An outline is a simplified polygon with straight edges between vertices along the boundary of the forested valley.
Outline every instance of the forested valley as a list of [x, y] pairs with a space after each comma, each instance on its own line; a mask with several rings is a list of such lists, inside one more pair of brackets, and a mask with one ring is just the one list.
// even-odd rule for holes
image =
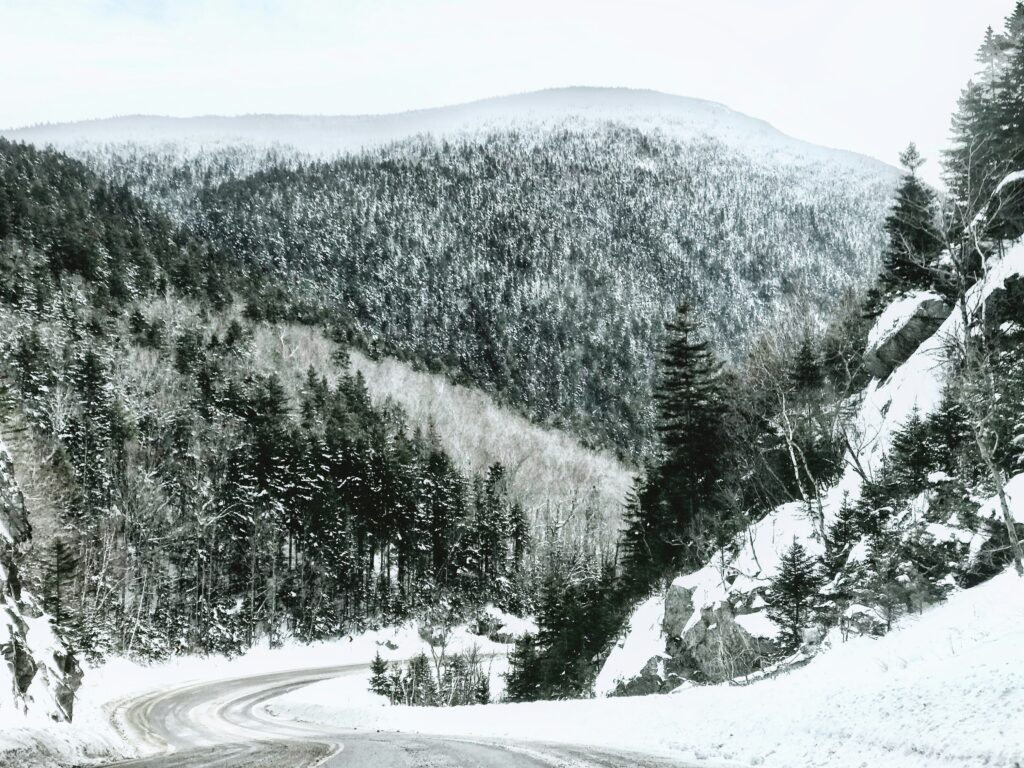
[[[538, 632], [517, 639], [506, 694], [510, 700], [586, 697], [635, 605], [685, 575], [743, 550], [758, 522], [782, 509], [797, 509], [823, 552], [811, 555], [795, 539], [776, 575], [749, 595], [783, 632], [680, 663], [673, 682], [720, 682], [780, 663], [800, 650], [806, 629], [836, 627], [856, 605], [871, 613], [863, 631], [881, 635], [902, 615], [990, 577], [1020, 557], [1019, 530], [1004, 503], [1002, 517], [978, 518], [978, 500], [998, 493], [1024, 462], [1024, 287], [1008, 280], [978, 317], [967, 299], [1024, 228], [1024, 6], [1018, 5], [1003, 32], [985, 38], [978, 81], [964, 90], [944, 168], [950, 193], [942, 197], [922, 181], [914, 145], [901, 156], [902, 172], [777, 163], [745, 156], [711, 138], [687, 143], [627, 125], [405, 140], [380, 149], [325, 159], [239, 147], [199, 152], [117, 145], [66, 153], [0, 140], [0, 429], [33, 514], [36, 545], [21, 570], [71, 648], [84, 656], [239, 653], [256, 645], [331, 638], [413, 618], [445, 626], [479, 617], [484, 606], [537, 618]], [[511, 466], [470, 473], [431, 429], [413, 428], [395, 403], [375, 402], [349, 357], [391, 358], [485, 391], [538, 424], [564, 430], [590, 446], [612, 449], [637, 472], [618, 527], [578, 509], [589, 528], [569, 534], [561, 511], [526, 509], [510, 488]], [[924, 298], [963, 318], [940, 408], [901, 423], [876, 473], [858, 463], [870, 436], [858, 430], [854, 415], [897, 367], [871, 358], [875, 327], [895, 305]], [[395, 702], [438, 699], [411, 681], [429, 677], [425, 656], [393, 678], [376, 669], [375, 686]], [[475, 660], [461, 660], [458, 704], [487, 700]], [[976, 538], [939, 540], [927, 528], [953, 516]], [[833, 515], [831, 494], [852, 471], [859, 489]], [[930, 519], [903, 514], [927, 493]]]
[[20, 484], [52, 516], [37, 515], [36, 552], [29, 565], [47, 608], [78, 650], [94, 655], [115, 652], [155, 656], [184, 652], [236, 652], [261, 640], [275, 645], [283, 634], [312, 640], [354, 630], [369, 621], [399, 621], [423, 606], [450, 600], [453, 609], [487, 600], [521, 612], [530, 592], [529, 539], [523, 509], [507, 497], [503, 467], [496, 465], [484, 476], [463, 476], [431, 434], [407, 430], [401, 412], [372, 405], [360, 375], [347, 372], [344, 347], [321, 339], [328, 352], [310, 356], [310, 367], [279, 371], [269, 349], [303, 342], [298, 329], [255, 323], [233, 303], [248, 290], [245, 281], [228, 277], [215, 252], [187, 236], [122, 188], [112, 187], [64, 155], [2, 143], [2, 273], [5, 436], [24, 463], [38, 463]]
[[180, 150], [114, 146], [81, 154], [105, 176], [126, 184], [226, 256], [245, 275], [265, 275], [251, 312], [268, 319], [328, 322], [372, 356], [394, 356], [494, 394], [538, 422], [567, 429], [595, 446], [609, 447], [636, 462], [655, 447], [650, 382], [664, 326], [682, 296], [691, 301], [723, 356], [741, 356], [763, 326], [787, 316], [815, 328], [863, 285], [876, 268], [885, 209], [897, 174], [881, 164], [832, 161], [777, 162], [743, 153], [710, 138], [685, 143], [655, 131], [612, 123], [582, 128], [569, 125], [448, 139], [418, 138], [334, 160], [320, 160], [281, 150], [264, 155], [244, 147], [183, 157]]

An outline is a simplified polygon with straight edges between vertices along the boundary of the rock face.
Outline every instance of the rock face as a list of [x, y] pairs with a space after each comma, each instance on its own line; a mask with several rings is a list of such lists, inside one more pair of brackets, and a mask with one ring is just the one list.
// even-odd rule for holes
[[872, 376], [883, 380], [912, 355], [921, 343], [933, 335], [951, 312], [951, 306], [940, 297], [932, 293], [923, 293], [903, 299], [891, 305], [879, 319], [869, 339], [864, 358], [865, 367]]
[[710, 607], [695, 608], [695, 590], [674, 582], [666, 592], [661, 632], [665, 640], [665, 652], [648, 660], [639, 673], [627, 681], [620, 682], [614, 692], [618, 695], [643, 695], [668, 692], [686, 682], [703, 683], [719, 683], [754, 673], [762, 668], [774, 647], [771, 638], [757, 637], [736, 621], [737, 617], [753, 614], [754, 595], [738, 597], [736, 603], [720, 603]]
[[666, 667], [684, 678], [698, 682], [718, 683], [751, 673], [761, 668], [764, 659], [773, 646], [771, 640], [754, 636], [736, 621], [736, 617], [752, 613], [751, 599], [745, 598], [739, 603], [724, 602], [695, 611], [693, 590], [674, 582], [667, 592], [663, 631], [667, 639], [666, 650], [672, 660]]
[[81, 682], [81, 671], [73, 654], [55, 633], [48, 618], [23, 586], [19, 577], [19, 564], [31, 542], [31, 531], [22, 494], [14, 477], [13, 464], [5, 446], [0, 441], [0, 711], [13, 708], [23, 712], [38, 710], [57, 720], [70, 720], [73, 712], [74, 695]]

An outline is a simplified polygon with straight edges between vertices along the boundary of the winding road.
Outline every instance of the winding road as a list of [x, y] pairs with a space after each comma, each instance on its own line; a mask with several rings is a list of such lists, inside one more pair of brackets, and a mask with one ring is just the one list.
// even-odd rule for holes
[[471, 738], [424, 736], [387, 732], [366, 732], [288, 720], [271, 716], [263, 706], [269, 700], [300, 687], [329, 678], [366, 673], [367, 665], [361, 664], [268, 674], [189, 685], [147, 695], [121, 704], [114, 713], [115, 722], [134, 740], [149, 745], [154, 756], [116, 763], [119, 768], [384, 768], [528, 768], [560, 766], [566, 768], [668, 768], [682, 764], [641, 755], [580, 746], [511, 742]]

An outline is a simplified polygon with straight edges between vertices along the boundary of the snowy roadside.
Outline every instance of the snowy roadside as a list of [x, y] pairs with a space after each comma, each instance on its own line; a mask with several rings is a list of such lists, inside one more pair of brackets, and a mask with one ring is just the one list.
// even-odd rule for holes
[[[368, 664], [378, 652], [386, 660], [403, 660], [422, 652], [429, 654], [429, 645], [420, 637], [416, 624], [410, 623], [400, 627], [381, 629], [326, 642], [310, 644], [293, 643], [277, 649], [255, 648], [237, 658], [184, 656], [153, 664], [144, 664], [122, 658], [113, 658], [96, 667], [86, 667], [83, 685], [76, 700], [74, 721], [70, 724], [53, 722], [45, 718], [6, 713], [0, 724], [0, 766], [14, 765], [25, 768], [79, 765], [147, 754], [154, 749], [129, 733], [124, 733], [116, 723], [115, 713], [120, 704], [148, 693], [196, 683], [243, 677], [248, 675], [332, 666]], [[448, 652], [455, 653], [475, 647], [489, 659], [493, 685], [501, 685], [509, 646], [472, 633], [464, 626], [452, 630]], [[365, 691], [368, 673], [345, 678], [360, 681], [360, 687]], [[368, 705], [376, 704], [368, 692]]]
[[344, 727], [463, 736], [511, 738], [625, 748], [687, 760], [769, 767], [871, 766], [875, 768], [973, 767], [1012, 768], [1024, 762], [1024, 582], [1009, 571], [979, 586], [953, 595], [947, 602], [908, 619], [883, 638], [833, 639], [834, 647], [807, 666], [784, 676], [750, 685], [687, 688], [670, 695], [437, 709], [398, 707], [370, 699], [352, 679], [325, 681], [278, 698], [266, 706], [274, 715]]

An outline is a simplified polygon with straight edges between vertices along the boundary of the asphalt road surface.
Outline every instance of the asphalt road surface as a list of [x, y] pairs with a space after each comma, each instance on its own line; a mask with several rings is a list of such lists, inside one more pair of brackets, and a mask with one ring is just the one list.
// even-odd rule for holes
[[424, 736], [386, 732], [369, 732], [292, 721], [271, 716], [261, 705], [273, 698], [316, 681], [348, 674], [365, 674], [366, 665], [353, 665], [263, 675], [190, 685], [152, 694], [124, 703], [114, 715], [120, 726], [156, 750], [154, 756], [115, 764], [121, 768], [396, 768], [553, 768], [667, 768], [683, 764], [646, 756], [587, 747], [467, 738]]

